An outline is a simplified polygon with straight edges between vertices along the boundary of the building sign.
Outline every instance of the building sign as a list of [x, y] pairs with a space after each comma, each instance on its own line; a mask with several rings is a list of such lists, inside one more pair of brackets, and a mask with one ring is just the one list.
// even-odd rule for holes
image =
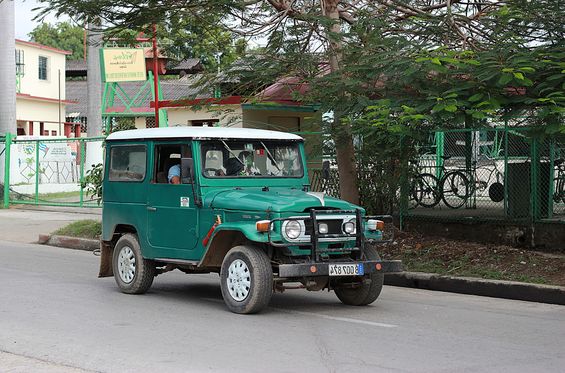
[[126, 48], [106, 48], [100, 50], [102, 79], [105, 82], [141, 81], [146, 80], [146, 72], [144, 50], [142, 49]]

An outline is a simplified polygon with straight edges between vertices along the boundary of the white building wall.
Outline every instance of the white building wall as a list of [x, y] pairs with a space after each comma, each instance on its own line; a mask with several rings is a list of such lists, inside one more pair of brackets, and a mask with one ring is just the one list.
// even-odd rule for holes
[[[58, 52], [22, 43], [17, 41], [15, 48], [24, 51], [24, 74], [21, 80], [20, 93], [33, 96], [50, 98], [55, 99], [59, 99], [59, 70], [61, 73], [61, 99], [65, 100], [65, 69], [66, 55]], [[47, 57], [47, 80], [39, 80], [39, 56]]]
[[[20, 81], [18, 95], [16, 102], [16, 117], [18, 124], [18, 128], [24, 128], [26, 134], [30, 135], [30, 122], [33, 122], [33, 132], [35, 136], [40, 135], [41, 122], [43, 124], [43, 130], [47, 131], [48, 135], [62, 135], [64, 130], [63, 124], [59, 125], [59, 120], [65, 122], [65, 103], [58, 104], [59, 99], [65, 100], [65, 73], [66, 57], [64, 53], [55, 51], [48, 47], [30, 44], [20, 41], [16, 41], [16, 50], [23, 52], [23, 76], [20, 76]], [[39, 79], [39, 56], [47, 57], [47, 80]]]

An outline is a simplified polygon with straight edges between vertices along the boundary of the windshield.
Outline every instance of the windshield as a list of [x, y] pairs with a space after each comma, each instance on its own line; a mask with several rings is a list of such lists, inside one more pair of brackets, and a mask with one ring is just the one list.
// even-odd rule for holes
[[203, 141], [201, 145], [202, 155], [202, 167], [204, 176], [209, 178], [270, 177], [294, 177], [299, 178], [304, 175], [299, 149], [298, 142], [263, 140], [215, 140], [211, 141]]

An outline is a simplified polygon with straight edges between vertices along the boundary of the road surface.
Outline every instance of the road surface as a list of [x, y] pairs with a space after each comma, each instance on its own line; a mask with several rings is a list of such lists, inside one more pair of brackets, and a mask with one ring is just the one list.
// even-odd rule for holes
[[269, 309], [258, 315], [237, 315], [227, 311], [222, 301], [217, 274], [188, 276], [177, 271], [157, 277], [148, 294], [128, 295], [120, 293], [112, 278], [97, 279], [98, 259], [92, 253], [37, 245], [0, 241], [0, 372], [7, 372], [241, 372], [563, 372], [565, 365], [565, 307], [551, 305], [392, 287], [385, 287], [378, 301], [367, 307], [349, 307], [340, 304], [333, 293], [296, 290], [274, 295]]

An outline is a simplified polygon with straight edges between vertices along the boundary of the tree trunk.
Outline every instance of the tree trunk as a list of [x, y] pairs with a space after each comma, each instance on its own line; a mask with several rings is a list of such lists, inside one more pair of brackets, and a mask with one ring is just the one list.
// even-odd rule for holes
[[[358, 177], [355, 156], [355, 151], [350, 126], [342, 123], [341, 118], [341, 113], [338, 111], [334, 111], [332, 134], [333, 139], [336, 146], [336, 156], [337, 160], [340, 184], [340, 197], [345, 200], [355, 204], [359, 204], [359, 198]], [[342, 47], [341, 40], [335, 38], [341, 34], [341, 28], [338, 7], [339, 0], [321, 0], [321, 4], [323, 15], [329, 18], [333, 22], [326, 32], [326, 36], [329, 42], [328, 54], [330, 69], [332, 73], [339, 71], [342, 58]]]

